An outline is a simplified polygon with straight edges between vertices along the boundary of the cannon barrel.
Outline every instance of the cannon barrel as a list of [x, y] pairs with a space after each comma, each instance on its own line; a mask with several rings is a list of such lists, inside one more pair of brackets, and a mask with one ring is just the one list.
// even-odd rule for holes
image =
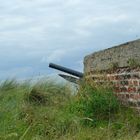
[[61, 71], [72, 75], [77, 77], [82, 78], [83, 77], [83, 73], [70, 69], [56, 64], [52, 63], [50, 63], [49, 66], [51, 68], [53, 68]]

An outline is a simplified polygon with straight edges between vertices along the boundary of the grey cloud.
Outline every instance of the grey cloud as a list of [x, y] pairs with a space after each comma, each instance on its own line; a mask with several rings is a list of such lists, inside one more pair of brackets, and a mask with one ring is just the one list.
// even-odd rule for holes
[[46, 0], [11, 0], [4, 1], [0, 0], [1, 5], [0, 8], [0, 66], [1, 69], [0, 72], [1, 78], [3, 74], [4, 77], [9, 76], [8, 73], [14, 73], [19, 77], [27, 77], [40, 73], [44, 74], [52, 72], [48, 68], [48, 63], [51, 61], [82, 71], [83, 67], [82, 62], [83, 58], [86, 54], [116, 45], [140, 37], [140, 33], [139, 29], [140, 23], [139, 15], [140, 15], [139, 9], [140, 1], [138, 0], [133, 1], [123, 0], [114, 1], [110, 0], [104, 0], [106, 1], [98, 0]]

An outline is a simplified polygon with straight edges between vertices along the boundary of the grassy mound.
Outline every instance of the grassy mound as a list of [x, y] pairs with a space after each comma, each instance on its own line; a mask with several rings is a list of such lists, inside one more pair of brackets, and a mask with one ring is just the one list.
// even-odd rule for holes
[[101, 87], [93, 88], [85, 83], [80, 85], [79, 91], [77, 91], [77, 94], [72, 94], [72, 90], [69, 84], [62, 84], [56, 83], [52, 81], [40, 81], [34, 85], [33, 85], [28, 82], [21, 84], [14, 80], [8, 80], [0, 84], [0, 140], [65, 140], [110, 140], [136, 140], [140, 139], [140, 118], [138, 113], [128, 108], [121, 105], [116, 98], [110, 88], [103, 88]]

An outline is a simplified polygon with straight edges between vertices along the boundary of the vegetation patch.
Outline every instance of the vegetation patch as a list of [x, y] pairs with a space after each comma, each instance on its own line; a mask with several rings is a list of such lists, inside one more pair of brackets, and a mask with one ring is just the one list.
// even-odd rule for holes
[[119, 66], [118, 62], [113, 62], [115, 63], [110, 63], [110, 66], [109, 70], [115, 70], [119, 68]]
[[126, 62], [128, 63], [130, 68], [135, 68], [140, 67], [140, 64], [138, 60], [134, 59], [130, 59]]
[[49, 100], [46, 93], [44, 93], [44, 92], [34, 88], [26, 95], [26, 99], [25, 97], [26, 101], [30, 102], [28, 103], [33, 103], [37, 105], [43, 105], [48, 104], [46, 103], [50, 101]]
[[86, 83], [82, 82], [79, 87], [79, 90], [74, 95], [69, 84], [59, 84], [51, 81], [40, 81], [34, 85], [25, 83], [15, 84], [11, 90], [7, 87], [7, 83], [2, 87], [9, 90], [0, 90], [0, 95], [5, 95], [1, 98], [0, 107], [0, 140], [47, 140], [110, 140], [108, 139], [115, 140], [136, 140], [140, 139], [140, 117], [138, 113], [131, 109], [121, 105], [112, 92], [111, 88], [107, 87], [92, 87]]

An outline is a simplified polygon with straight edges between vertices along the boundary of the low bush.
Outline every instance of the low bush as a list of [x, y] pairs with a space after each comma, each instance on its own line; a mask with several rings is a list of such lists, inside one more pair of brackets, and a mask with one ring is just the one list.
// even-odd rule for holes
[[119, 111], [120, 105], [119, 101], [117, 99], [111, 89], [108, 88], [106, 91], [106, 89], [102, 87], [98, 88], [94, 88], [88, 85], [83, 85], [85, 86], [81, 87], [76, 97], [77, 98], [76, 100], [71, 106], [70, 110], [74, 111], [72, 112], [76, 112], [80, 115], [83, 116], [83, 122], [88, 125], [95, 126], [99, 123], [102, 122], [107, 122], [112, 118], [114, 118], [116, 113]]

